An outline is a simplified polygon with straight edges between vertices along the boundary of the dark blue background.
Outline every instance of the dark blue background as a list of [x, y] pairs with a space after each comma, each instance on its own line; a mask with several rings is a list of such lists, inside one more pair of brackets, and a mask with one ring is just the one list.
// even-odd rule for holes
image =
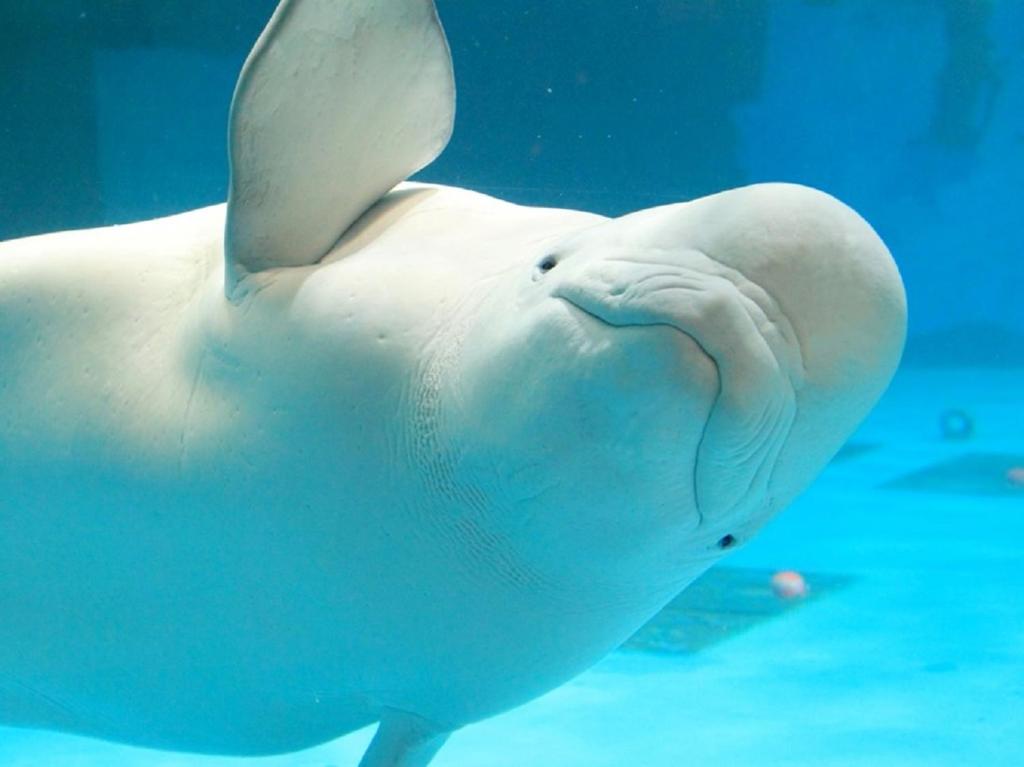
[[[761, 180], [795, 180], [825, 189], [859, 209], [885, 237], [903, 270], [911, 300], [911, 360], [1011, 364], [1024, 360], [1024, 239], [1019, 226], [1024, 169], [1024, 4], [1011, 0], [590, 0], [438, 0], [455, 58], [459, 97], [455, 137], [445, 153], [422, 178], [470, 187], [525, 203], [581, 207], [612, 214]], [[274, 6], [272, 0], [151, 2], [60, 0], [34, 4], [2, 0], [0, 15], [0, 237], [152, 217], [222, 200], [225, 194], [225, 122], [233, 82], [247, 51]]]

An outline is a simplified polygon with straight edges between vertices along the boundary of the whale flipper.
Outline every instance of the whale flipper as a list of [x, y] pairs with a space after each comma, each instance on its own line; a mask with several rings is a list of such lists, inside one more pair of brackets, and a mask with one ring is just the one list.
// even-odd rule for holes
[[229, 122], [230, 187], [226, 228], [226, 291], [229, 295], [243, 276], [270, 268], [312, 265], [325, 255], [351, 223], [395, 185], [433, 160], [448, 143], [454, 118], [454, 83], [449, 51], [432, 0], [283, 0], [245, 63], [235, 91]]
[[447, 739], [450, 733], [438, 730], [427, 721], [415, 715], [400, 711], [388, 709], [382, 717], [376, 733], [367, 751], [360, 762], [358, 767], [426, 767]]

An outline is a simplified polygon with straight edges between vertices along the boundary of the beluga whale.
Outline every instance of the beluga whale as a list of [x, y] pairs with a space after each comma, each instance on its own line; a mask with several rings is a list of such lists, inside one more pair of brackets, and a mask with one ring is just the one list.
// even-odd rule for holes
[[809, 484], [881, 396], [902, 354], [906, 312], [901, 279], [886, 246], [859, 215], [823, 192], [784, 183], [759, 184], [611, 218], [580, 211], [520, 206], [468, 190], [406, 180], [442, 152], [452, 132], [455, 98], [450, 53], [432, 0], [282, 0], [243, 66], [229, 118], [230, 190], [226, 204], [134, 224], [29, 237], [0, 244], [0, 725], [56, 730], [163, 750], [245, 756], [297, 751], [379, 722], [361, 767], [423, 767], [456, 729], [526, 702], [582, 672], [619, 645], [708, 567], [745, 543]]

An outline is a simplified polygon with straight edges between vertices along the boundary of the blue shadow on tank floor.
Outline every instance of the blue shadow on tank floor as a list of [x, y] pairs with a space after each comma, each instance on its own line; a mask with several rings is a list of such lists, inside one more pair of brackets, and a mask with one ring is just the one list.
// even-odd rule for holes
[[654, 618], [625, 643], [623, 649], [661, 653], [693, 653], [753, 627], [760, 623], [827, 595], [850, 584], [854, 579], [848, 576], [825, 574], [802, 574], [809, 589], [806, 596], [786, 599], [776, 595], [771, 584], [773, 571], [769, 569], [718, 566], [707, 572], [672, 601]]
[[845, 444], [832, 459], [831, 463], [838, 463], [854, 459], [878, 449], [880, 444], [851, 441]]
[[881, 487], [888, 489], [934, 493], [1013, 497], [1024, 499], [1024, 477], [1016, 478], [1024, 473], [1024, 454], [1012, 454], [979, 452], [966, 454], [919, 469], [883, 483]]

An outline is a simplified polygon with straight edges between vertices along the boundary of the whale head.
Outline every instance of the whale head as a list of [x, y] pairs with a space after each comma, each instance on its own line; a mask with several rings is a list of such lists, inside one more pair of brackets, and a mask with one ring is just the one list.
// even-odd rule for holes
[[457, 351], [448, 350], [448, 394], [442, 398], [456, 473], [497, 511], [505, 530], [519, 533], [525, 547], [564, 562], [588, 550], [604, 573], [661, 573], [665, 583], [678, 583], [747, 540], [810, 483], [874, 405], [894, 373], [905, 337], [906, 311], [902, 284], [889, 252], [865, 220], [827, 194], [796, 185], [762, 184], [598, 222], [540, 245], [479, 297], [471, 322], [453, 323]]

